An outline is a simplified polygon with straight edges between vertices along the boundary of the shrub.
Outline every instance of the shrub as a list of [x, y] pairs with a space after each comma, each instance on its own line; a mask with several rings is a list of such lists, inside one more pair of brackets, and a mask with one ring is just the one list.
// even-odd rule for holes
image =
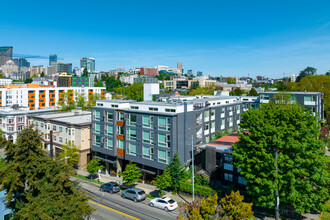
[[[195, 185], [195, 195], [206, 196], [211, 196], [218, 192], [215, 190], [208, 186]], [[180, 191], [183, 192], [192, 194], [192, 183], [190, 182], [181, 182], [180, 187]]]
[[115, 175], [116, 177], [117, 173], [113, 170], [111, 171], [111, 175]]

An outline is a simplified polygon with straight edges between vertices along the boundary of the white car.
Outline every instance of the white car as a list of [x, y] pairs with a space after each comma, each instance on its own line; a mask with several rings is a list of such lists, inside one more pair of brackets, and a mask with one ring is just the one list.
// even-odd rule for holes
[[149, 202], [149, 206], [154, 207], [161, 208], [159, 209], [164, 209], [166, 211], [170, 211], [175, 210], [178, 206], [177, 202], [168, 197], [164, 197], [162, 198], [157, 198], [153, 199]]

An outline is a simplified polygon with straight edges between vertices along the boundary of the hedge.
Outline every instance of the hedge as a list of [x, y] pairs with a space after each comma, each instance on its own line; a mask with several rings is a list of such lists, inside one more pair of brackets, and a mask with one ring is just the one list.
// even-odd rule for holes
[[[204, 186], [198, 185], [195, 184], [194, 188], [196, 189], [194, 191], [195, 195], [206, 196], [211, 196], [220, 191], [216, 190], [215, 190], [208, 186]], [[181, 182], [180, 187], [180, 191], [183, 192], [187, 193], [192, 194], [192, 183], [190, 182]]]

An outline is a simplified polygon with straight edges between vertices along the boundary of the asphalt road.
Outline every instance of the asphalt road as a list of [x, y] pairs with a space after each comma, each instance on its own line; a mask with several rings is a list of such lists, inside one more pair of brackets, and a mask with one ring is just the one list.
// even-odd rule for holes
[[93, 184], [86, 182], [80, 181], [80, 187], [85, 190], [88, 195], [92, 197], [91, 204], [93, 207], [97, 207], [97, 211], [93, 213], [91, 217], [96, 220], [113, 219], [132, 219], [155, 220], [153, 219], [167, 220], [176, 219], [179, 213], [178, 210], [167, 212], [163, 210], [156, 208], [148, 206], [150, 199], [146, 198], [144, 201], [135, 203], [130, 200], [121, 198], [121, 192], [114, 194], [99, 191], [99, 187]]

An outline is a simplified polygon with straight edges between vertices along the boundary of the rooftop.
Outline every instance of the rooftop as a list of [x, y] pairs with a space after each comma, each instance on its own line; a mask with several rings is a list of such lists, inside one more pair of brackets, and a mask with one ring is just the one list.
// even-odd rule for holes
[[260, 94], [274, 94], [281, 93], [296, 94], [304, 94], [317, 95], [322, 93], [320, 92], [284, 92], [272, 91], [270, 92], [260, 92]]

